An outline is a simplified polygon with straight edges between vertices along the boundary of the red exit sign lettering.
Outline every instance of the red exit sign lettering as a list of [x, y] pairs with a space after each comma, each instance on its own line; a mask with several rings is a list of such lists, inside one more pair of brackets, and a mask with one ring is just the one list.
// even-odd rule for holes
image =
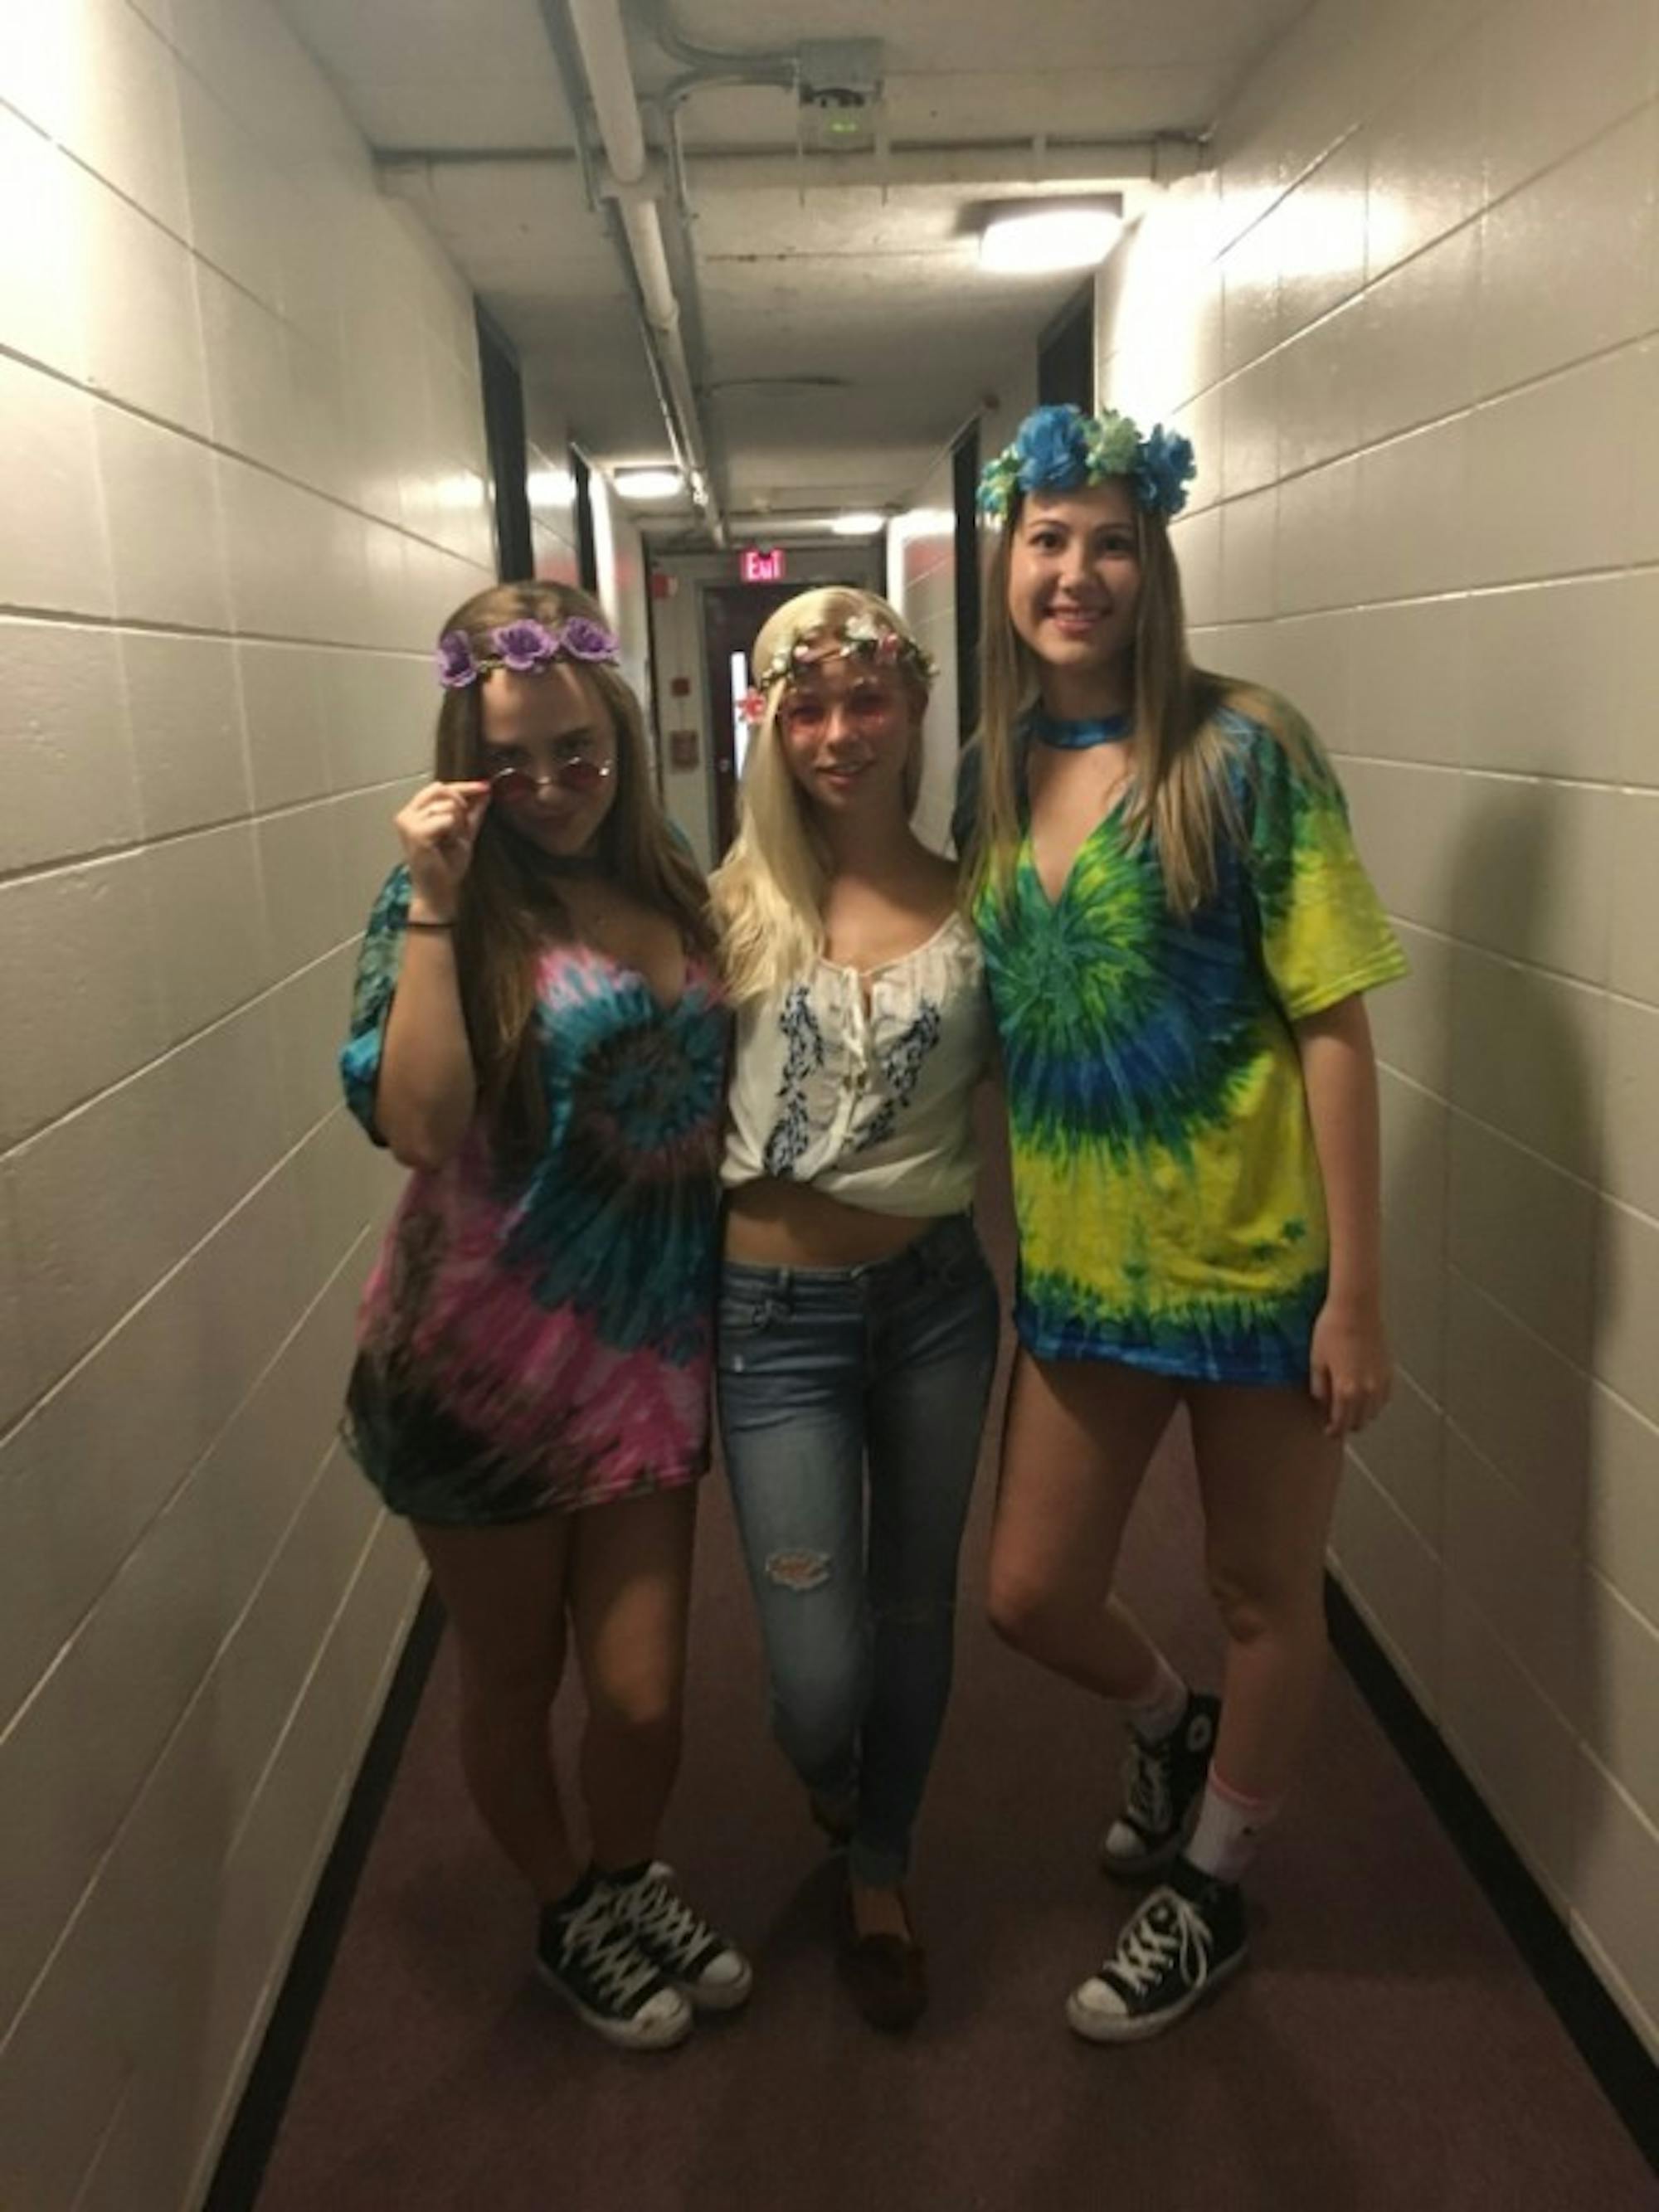
[[764, 549], [749, 548], [742, 550], [740, 556], [740, 571], [742, 580], [749, 584], [768, 584], [784, 580], [786, 572], [784, 550], [781, 548]]

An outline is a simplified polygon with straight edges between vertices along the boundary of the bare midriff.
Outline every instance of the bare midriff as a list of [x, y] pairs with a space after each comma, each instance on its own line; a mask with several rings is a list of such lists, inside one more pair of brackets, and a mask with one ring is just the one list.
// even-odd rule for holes
[[723, 1253], [728, 1261], [765, 1266], [833, 1268], [863, 1266], [892, 1256], [927, 1231], [936, 1218], [881, 1213], [843, 1202], [808, 1185], [763, 1178], [741, 1185], [727, 1193]]

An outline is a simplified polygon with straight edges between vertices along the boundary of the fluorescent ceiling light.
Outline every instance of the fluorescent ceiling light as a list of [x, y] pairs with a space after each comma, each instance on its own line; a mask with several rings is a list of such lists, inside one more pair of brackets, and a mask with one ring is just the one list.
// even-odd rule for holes
[[980, 266], [994, 273], [1036, 274], [1095, 265], [1105, 258], [1122, 231], [1122, 215], [1103, 205], [1048, 204], [1038, 202], [997, 210], [987, 219], [980, 240]]
[[923, 538], [949, 535], [955, 530], [956, 518], [952, 509], [915, 507], [905, 511], [892, 520], [890, 526], [892, 536], [902, 543]]
[[677, 496], [684, 489], [684, 480], [678, 471], [667, 467], [641, 467], [618, 470], [612, 477], [616, 490], [626, 499], [661, 500]]
[[829, 526], [834, 534], [842, 537], [869, 536], [879, 532], [886, 526], [886, 515], [872, 512], [848, 512], [832, 519]]

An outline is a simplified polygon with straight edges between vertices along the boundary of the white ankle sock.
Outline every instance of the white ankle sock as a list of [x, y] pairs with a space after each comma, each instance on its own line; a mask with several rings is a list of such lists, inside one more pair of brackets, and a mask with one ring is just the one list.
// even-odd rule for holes
[[1201, 1806], [1199, 1820], [1183, 1856], [1197, 1869], [1216, 1881], [1237, 1882], [1253, 1858], [1260, 1840], [1279, 1814], [1283, 1799], [1265, 1800], [1246, 1796], [1223, 1782], [1212, 1765]]
[[1149, 1743], [1170, 1734], [1182, 1718], [1189, 1693], [1186, 1684], [1161, 1653], [1155, 1653], [1158, 1672], [1150, 1690], [1141, 1698], [1123, 1700], [1129, 1723], [1142, 1741]]

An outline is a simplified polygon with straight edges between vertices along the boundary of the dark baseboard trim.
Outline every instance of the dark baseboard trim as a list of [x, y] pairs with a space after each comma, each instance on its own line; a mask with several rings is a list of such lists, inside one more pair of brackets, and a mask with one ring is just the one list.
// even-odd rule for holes
[[[1642, 2154], [1659, 2172], [1659, 2069], [1346, 1594], [1328, 1576], [1325, 1592], [1331, 1642], [1342, 1663], [1499, 1918], [1545, 1996]], [[204, 2212], [252, 2212], [318, 2007], [442, 1633], [442, 1610], [428, 1588], [416, 1612], [204, 2202]]]
[[252, 2212], [367, 1858], [427, 1681], [443, 1626], [442, 1610], [429, 1586], [418, 1606], [250, 2075], [216, 2165], [203, 2212]]
[[1659, 2070], [1549, 1900], [1346, 1594], [1329, 1575], [1326, 1581], [1328, 1622], [1334, 1649], [1493, 1909], [1541, 1990], [1643, 2155], [1659, 2172]]

